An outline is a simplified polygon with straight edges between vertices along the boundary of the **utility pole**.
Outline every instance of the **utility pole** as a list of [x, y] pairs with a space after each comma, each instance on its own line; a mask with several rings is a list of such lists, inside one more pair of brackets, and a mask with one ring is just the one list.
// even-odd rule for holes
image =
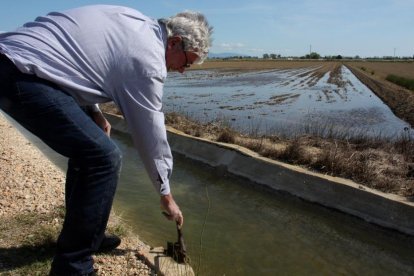
[[394, 48], [394, 59], [395, 61], [396, 53], [396, 48]]
[[312, 45], [310, 45], [310, 50], [309, 55], [311, 55], [312, 51]]

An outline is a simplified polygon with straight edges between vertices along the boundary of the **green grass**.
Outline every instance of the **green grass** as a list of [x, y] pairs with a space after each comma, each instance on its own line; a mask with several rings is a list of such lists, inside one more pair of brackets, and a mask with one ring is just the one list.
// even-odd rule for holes
[[410, 90], [414, 91], [414, 79], [411, 79], [399, 76], [393, 75], [394, 74], [390, 74], [386, 77], [386, 81], [387, 80], [394, 83], [398, 85], [406, 88]]
[[46, 214], [31, 213], [25, 214], [18, 214], [13, 217], [0, 219], [0, 275], [48, 275], [51, 262], [55, 252], [55, 246], [57, 237], [60, 230], [60, 226], [55, 226], [54, 219], [58, 218], [62, 219], [59, 209], [52, 213]]

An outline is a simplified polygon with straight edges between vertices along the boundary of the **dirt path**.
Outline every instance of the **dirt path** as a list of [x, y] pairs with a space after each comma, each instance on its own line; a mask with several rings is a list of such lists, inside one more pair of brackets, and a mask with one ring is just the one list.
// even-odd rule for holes
[[389, 106], [396, 116], [404, 120], [414, 127], [414, 92], [413, 92], [382, 79], [378, 78], [371, 77], [365, 72], [364, 72], [357, 67], [349, 64], [346, 65], [356, 77], [377, 95], [383, 102]]
[[[54, 250], [55, 242], [63, 221], [64, 186], [65, 174], [53, 164], [6, 120], [0, 112], [0, 249], [0, 275], [47, 275]], [[95, 255], [95, 267], [98, 271], [98, 275], [153, 275], [153, 271], [139, 260], [136, 253], [139, 248], [148, 247], [121, 225], [117, 216], [111, 215], [109, 231], [121, 234], [123, 242], [119, 248], [108, 254]]]

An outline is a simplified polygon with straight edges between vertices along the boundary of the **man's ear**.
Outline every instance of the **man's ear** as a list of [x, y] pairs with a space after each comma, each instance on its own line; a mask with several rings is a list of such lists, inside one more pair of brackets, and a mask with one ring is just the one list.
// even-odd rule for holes
[[175, 36], [168, 38], [168, 39], [167, 43], [169, 48], [172, 49], [175, 47], [177, 47], [177, 45], [181, 45], [182, 38], [179, 36]]

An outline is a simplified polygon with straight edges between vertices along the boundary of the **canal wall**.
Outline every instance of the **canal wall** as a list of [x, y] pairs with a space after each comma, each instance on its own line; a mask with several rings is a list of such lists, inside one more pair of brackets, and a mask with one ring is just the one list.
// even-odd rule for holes
[[[168, 137], [172, 151], [232, 174], [249, 180], [277, 191], [283, 191], [306, 200], [356, 216], [372, 223], [410, 235], [414, 235], [414, 203], [396, 195], [386, 194], [360, 185], [352, 181], [343, 178], [333, 177], [309, 171], [300, 167], [287, 164], [259, 156], [257, 153], [236, 145], [214, 142], [208, 140], [187, 135], [172, 128], [167, 127]], [[122, 117], [110, 114], [105, 114], [113, 129], [123, 132], [128, 133], [126, 124]]]

